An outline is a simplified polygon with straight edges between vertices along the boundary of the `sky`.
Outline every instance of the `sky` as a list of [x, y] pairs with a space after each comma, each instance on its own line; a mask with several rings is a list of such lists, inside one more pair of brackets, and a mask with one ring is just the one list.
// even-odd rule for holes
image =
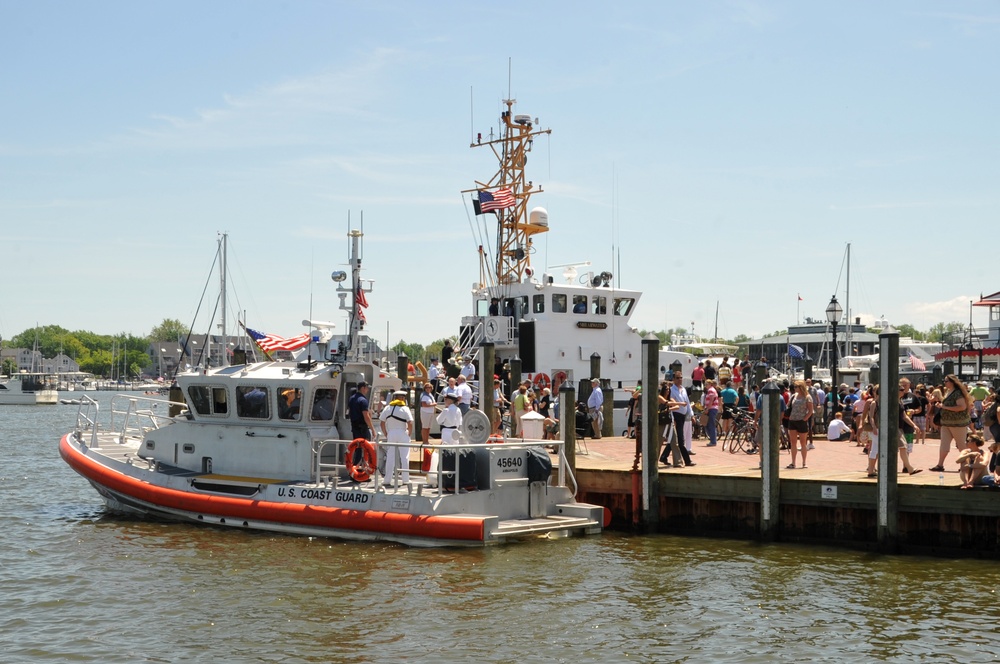
[[[230, 310], [245, 311], [250, 327], [290, 337], [300, 332], [303, 318], [343, 321], [329, 275], [348, 259], [347, 225], [364, 223], [364, 278], [373, 279], [367, 331], [377, 339], [425, 344], [457, 333], [460, 318], [472, 312], [470, 291], [479, 274], [471, 205], [460, 192], [493, 175], [496, 165], [488, 149], [468, 149], [474, 132], [489, 134], [508, 95], [553, 134], [537, 141], [526, 174], [545, 190], [531, 201], [548, 209], [551, 230], [537, 242], [534, 267], [590, 260], [595, 271], [611, 270], [619, 286], [644, 291], [631, 323], [638, 329], [684, 328], [706, 336], [718, 336], [761, 336], [823, 313], [832, 295], [847, 298], [846, 246], [851, 245], [850, 314], [866, 323], [879, 319], [924, 330], [939, 322], [969, 322], [971, 300], [999, 290], [994, 231], [1000, 209], [1000, 84], [1000, 3], [967, 1], [803, 2], [308, 2], [0, 1], [0, 250], [5, 268], [0, 283], [0, 334], [6, 339], [40, 323], [105, 334], [145, 334], [167, 317], [207, 332], [218, 286], [211, 272], [219, 232], [229, 237]], [[972, 324], [986, 328], [986, 312], [976, 307]]]

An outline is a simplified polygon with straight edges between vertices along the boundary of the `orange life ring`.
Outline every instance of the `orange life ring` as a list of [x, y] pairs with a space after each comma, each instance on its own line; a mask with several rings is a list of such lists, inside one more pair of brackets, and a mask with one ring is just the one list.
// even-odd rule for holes
[[563, 371], [559, 371], [554, 373], [552, 378], [554, 385], [558, 386], [565, 382], [568, 378], [567, 373]]
[[[377, 459], [374, 446], [367, 440], [363, 438], [356, 438], [349, 445], [345, 457], [345, 466], [352, 480], [359, 483], [368, 481], [375, 471], [377, 464]], [[357, 464], [354, 459], [355, 454], [360, 447], [361, 451], [361, 458]]]
[[487, 443], [492, 444], [502, 444], [504, 441], [503, 435], [493, 434], [488, 437]]
[[551, 387], [551, 382], [548, 375], [543, 372], [540, 372], [535, 375], [533, 382], [536, 388], [540, 391], [545, 388]]

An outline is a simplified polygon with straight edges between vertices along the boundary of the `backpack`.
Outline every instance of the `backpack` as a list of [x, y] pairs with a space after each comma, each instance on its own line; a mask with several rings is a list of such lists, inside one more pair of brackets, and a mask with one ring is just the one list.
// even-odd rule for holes
[[997, 423], [997, 411], [998, 403], [995, 399], [984, 411], [982, 417], [982, 425], [988, 427]]

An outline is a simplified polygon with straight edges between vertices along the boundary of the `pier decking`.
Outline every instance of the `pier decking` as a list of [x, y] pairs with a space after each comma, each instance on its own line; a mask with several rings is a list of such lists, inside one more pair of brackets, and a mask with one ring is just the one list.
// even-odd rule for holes
[[[877, 549], [877, 480], [866, 477], [867, 457], [854, 442], [830, 442], [822, 435], [816, 437], [814, 450], [808, 452], [806, 468], [785, 469], [791, 459], [789, 451], [780, 452], [780, 522], [777, 538], [782, 541], [803, 541]], [[935, 438], [914, 446], [911, 462], [923, 471], [915, 475], [898, 474], [898, 550], [902, 552], [1000, 557], [1000, 491], [983, 488], [961, 491], [955, 449], [950, 450], [943, 474], [928, 470], [938, 461], [939, 441]], [[757, 456], [707, 446], [707, 439], [694, 440], [694, 467], [675, 468], [658, 465], [659, 520], [654, 529], [658, 532], [755, 538], [759, 534], [761, 479]], [[607, 506], [613, 513], [613, 529], [634, 530], [631, 472], [636, 450], [635, 440], [616, 437], [598, 439], [585, 439], [576, 457], [577, 477], [580, 487], [578, 499]]]

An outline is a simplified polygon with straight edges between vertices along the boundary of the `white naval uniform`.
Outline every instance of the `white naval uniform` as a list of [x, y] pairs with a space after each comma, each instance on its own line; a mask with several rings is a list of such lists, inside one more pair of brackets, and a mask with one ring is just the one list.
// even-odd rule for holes
[[[383, 409], [380, 415], [380, 420], [385, 424], [387, 443], [410, 443], [410, 437], [407, 431], [407, 422], [413, 422], [413, 416], [408, 407], [390, 405]], [[397, 467], [401, 470], [400, 477], [402, 482], [409, 482], [409, 447], [386, 446], [386, 455], [384, 483], [392, 483], [394, 472]]]
[[452, 403], [436, 417], [441, 429], [441, 436], [442, 444], [459, 444], [459, 433], [458, 428], [463, 424], [463, 416], [456, 404]]

